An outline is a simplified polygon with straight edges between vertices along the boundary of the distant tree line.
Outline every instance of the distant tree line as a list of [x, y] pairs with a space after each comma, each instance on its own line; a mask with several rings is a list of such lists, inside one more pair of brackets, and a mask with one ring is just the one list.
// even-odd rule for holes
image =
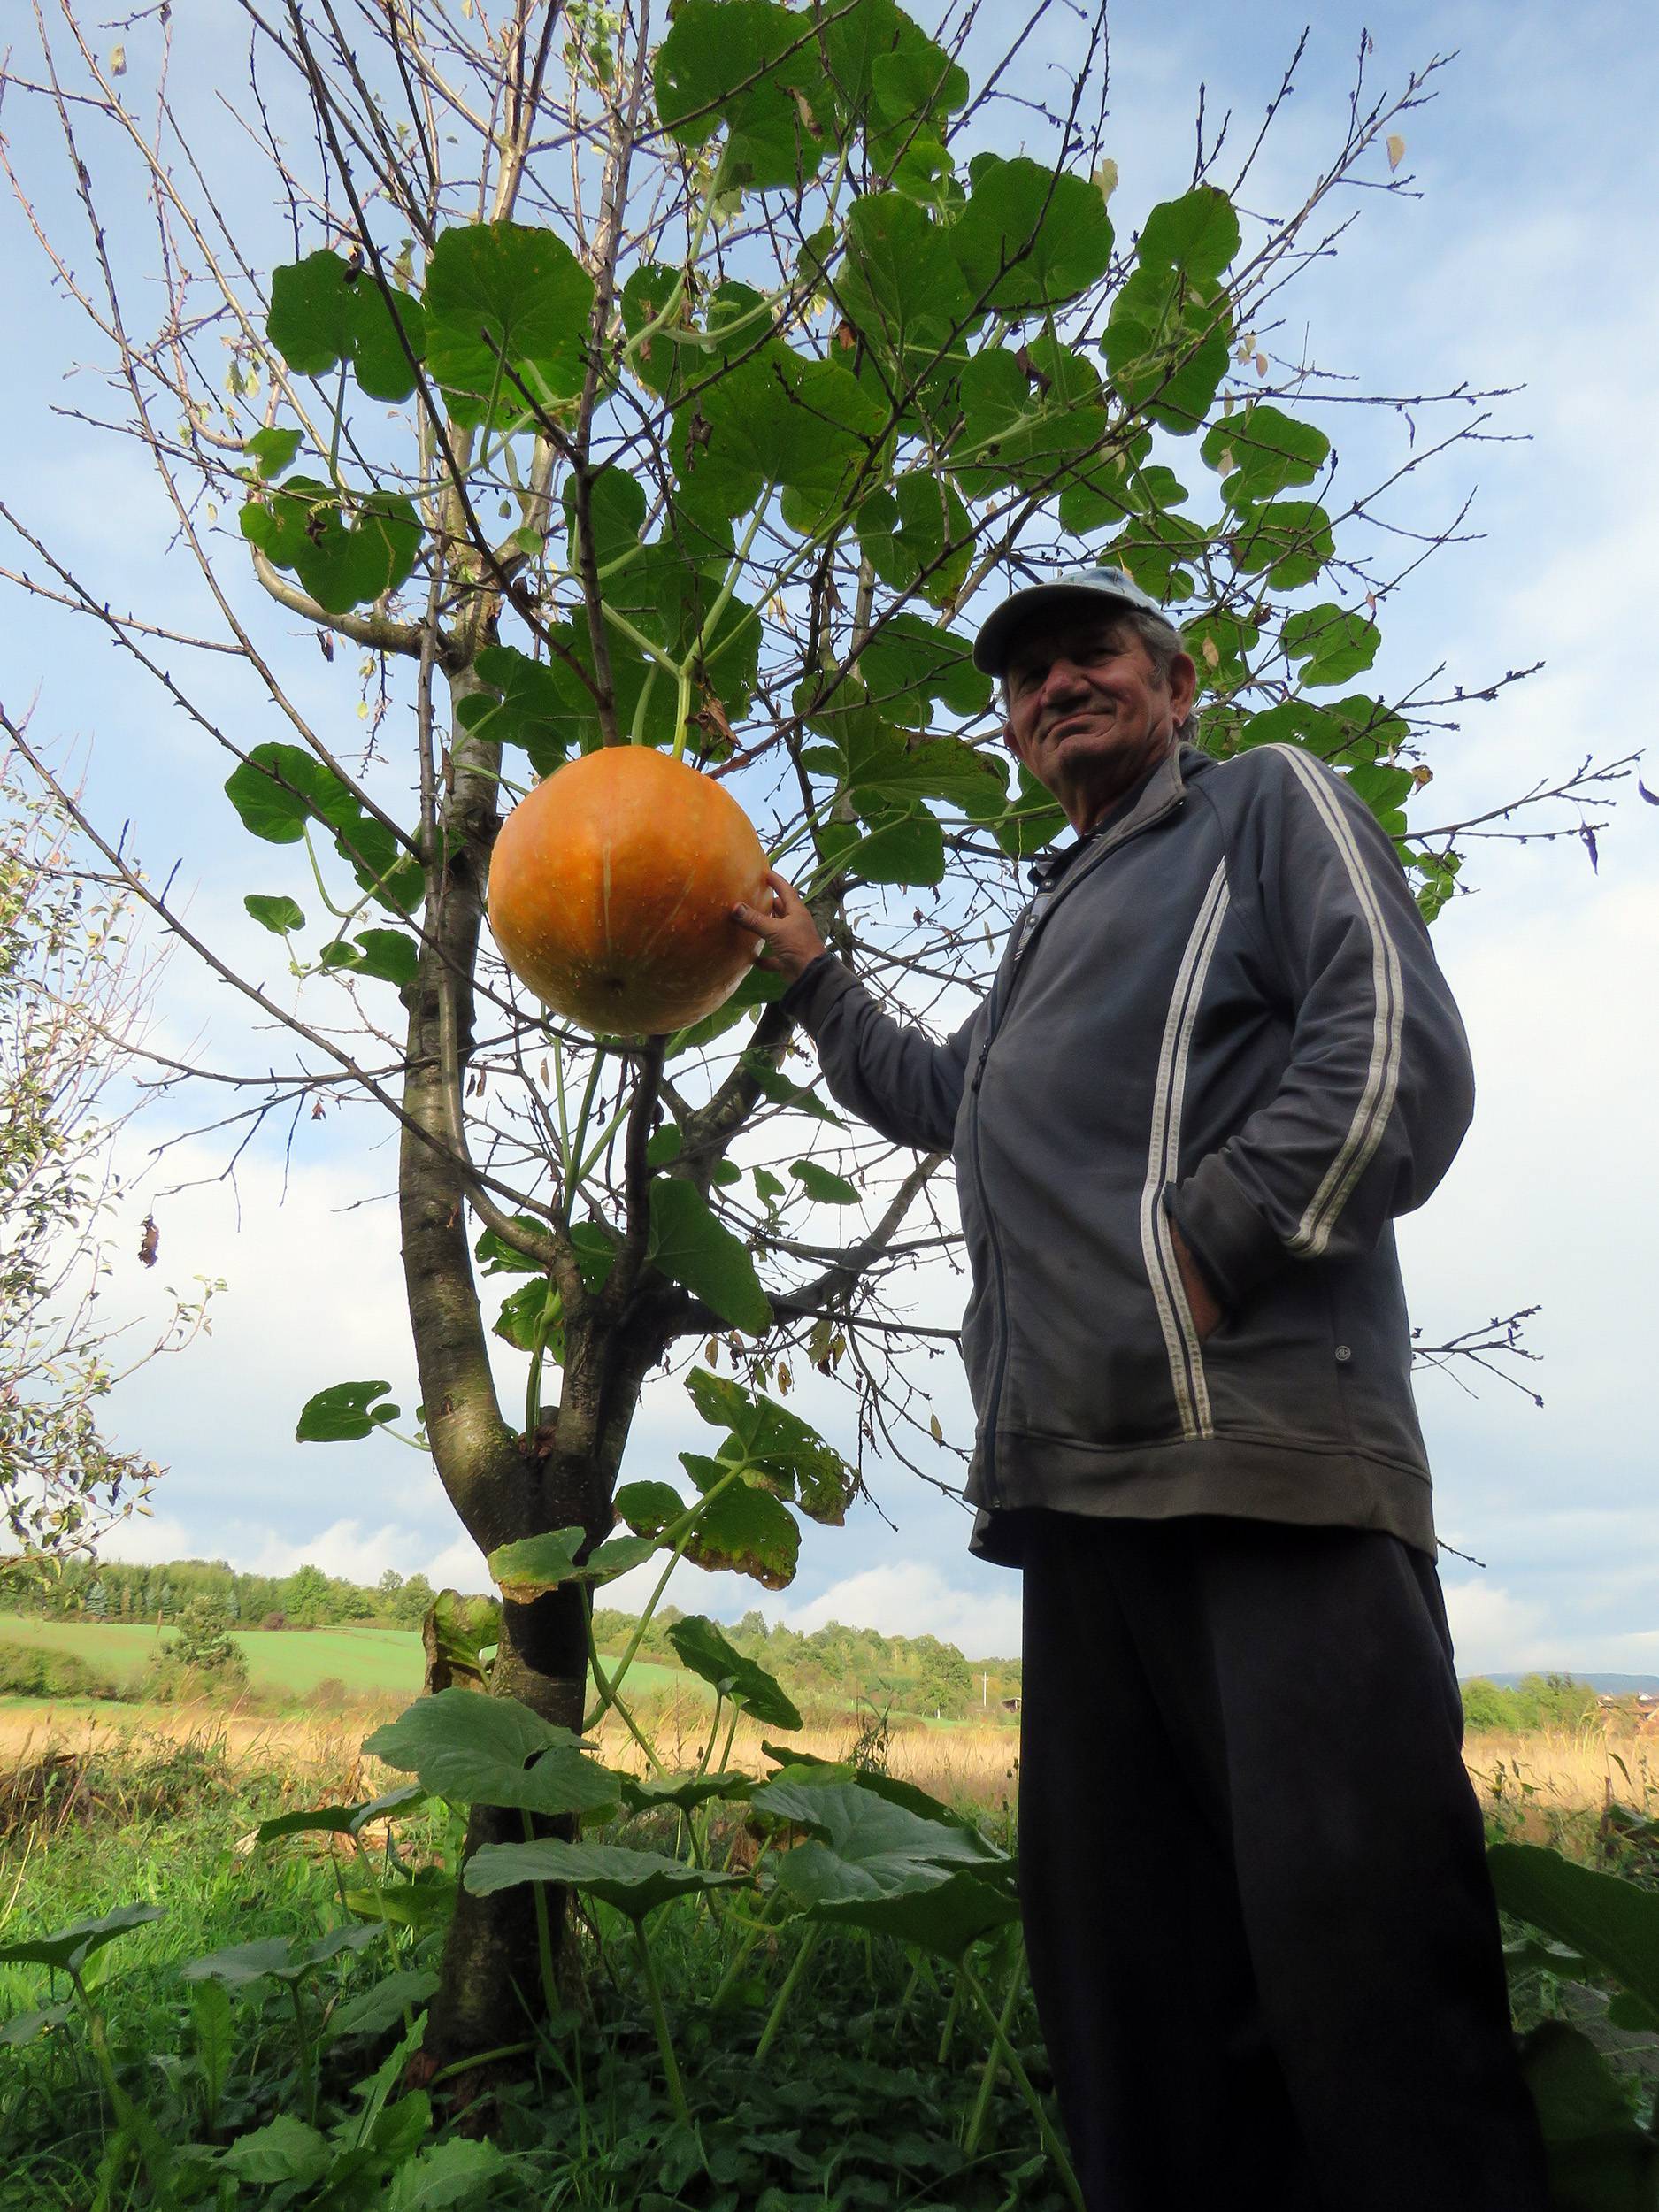
[[[879, 1708], [961, 1719], [1002, 1713], [1020, 1694], [1021, 1671], [1018, 1660], [974, 1660], [931, 1635], [910, 1638], [832, 1623], [808, 1633], [780, 1623], [768, 1624], [757, 1609], [725, 1632], [738, 1650], [777, 1677], [798, 1705], [820, 1706], [828, 1701], [863, 1701]], [[670, 1605], [656, 1614], [641, 1644], [641, 1655], [672, 1664], [676, 1659], [666, 1632], [682, 1615]], [[630, 1615], [600, 1609], [594, 1615], [595, 1639], [603, 1652], [632, 1637], [635, 1623]]]
[[202, 1601], [234, 1627], [301, 1629], [371, 1623], [418, 1632], [436, 1594], [424, 1574], [403, 1577], [389, 1568], [372, 1587], [328, 1575], [310, 1563], [282, 1577], [237, 1571], [223, 1561], [188, 1560], [143, 1565], [107, 1561], [67, 1563], [55, 1584], [8, 1593], [8, 1603], [17, 1611], [62, 1617], [65, 1614], [103, 1623], [174, 1626], [193, 1601]]
[[1475, 1678], [1461, 1685], [1467, 1730], [1523, 1732], [1539, 1729], [1574, 1729], [1596, 1721], [1602, 1709], [1596, 1691], [1567, 1673], [1525, 1674], [1517, 1685], [1506, 1688], [1485, 1678]]

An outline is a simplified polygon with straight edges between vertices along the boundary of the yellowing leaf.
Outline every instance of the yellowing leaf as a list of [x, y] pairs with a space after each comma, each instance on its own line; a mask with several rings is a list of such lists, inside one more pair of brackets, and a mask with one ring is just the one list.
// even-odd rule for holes
[[1265, 379], [1269, 371], [1269, 360], [1264, 353], [1258, 351], [1254, 357], [1254, 363], [1258, 378]]
[[1389, 166], [1391, 173], [1397, 169], [1406, 150], [1406, 142], [1403, 137], [1396, 134], [1392, 134], [1386, 139], [1386, 145]]
[[1212, 670], [1219, 665], [1219, 652], [1213, 638], [1206, 636], [1202, 641], [1202, 655], [1207, 666]]
[[940, 1443], [943, 1442], [943, 1432], [936, 1413], [930, 1412], [929, 1425], [933, 1440]]
[[109, 59], [110, 74], [116, 77], [125, 75], [127, 68], [127, 59], [124, 43], [118, 43], [111, 49]]
[[1118, 185], [1119, 173], [1118, 162], [1109, 157], [1102, 160], [1094, 172], [1092, 180], [1101, 192], [1102, 199], [1109, 202]]

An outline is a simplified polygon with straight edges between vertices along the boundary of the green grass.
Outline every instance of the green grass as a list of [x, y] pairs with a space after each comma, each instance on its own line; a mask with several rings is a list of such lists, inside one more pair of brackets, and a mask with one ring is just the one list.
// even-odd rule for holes
[[[234, 1630], [233, 1634], [249, 1662], [249, 1688], [255, 1694], [302, 1696], [326, 1680], [337, 1680], [351, 1694], [417, 1695], [421, 1688], [424, 1668], [421, 1639], [412, 1632], [366, 1625], [302, 1631]], [[72, 1656], [112, 1682], [137, 1686], [149, 1657], [166, 1638], [152, 1625], [99, 1624], [0, 1614], [0, 1641], [44, 1648]], [[633, 1695], [687, 1690], [706, 1695], [705, 1686], [677, 1667], [636, 1659], [628, 1673]]]

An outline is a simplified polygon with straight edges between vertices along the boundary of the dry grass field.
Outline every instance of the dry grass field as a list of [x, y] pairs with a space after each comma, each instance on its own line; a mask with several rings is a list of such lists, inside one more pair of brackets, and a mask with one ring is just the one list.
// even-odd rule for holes
[[[227, 1759], [250, 1780], [281, 1775], [295, 1802], [307, 1786], [319, 1792], [373, 1793], [395, 1778], [359, 1753], [361, 1740], [380, 1716], [368, 1714], [279, 1718], [209, 1707], [56, 1707], [20, 1701], [0, 1705], [0, 1779], [52, 1754], [107, 1752], [124, 1743], [153, 1749], [165, 1743], [222, 1743]], [[1473, 1734], [1464, 1743], [1465, 1762], [1484, 1809], [1512, 1836], [1550, 1841], [1568, 1822], [1595, 1816], [1610, 1799], [1649, 1815], [1659, 1813], [1659, 1741], [1653, 1736], [1608, 1735], [1588, 1729], [1574, 1733]], [[1012, 1728], [964, 1725], [945, 1730], [897, 1725], [883, 1746], [869, 1746], [893, 1773], [952, 1803], [977, 1809], [996, 1832], [1010, 1816], [1018, 1794], [1018, 1734]], [[687, 1697], [652, 1716], [663, 1756], [672, 1767], [695, 1765], [706, 1738], [708, 1706]], [[808, 1728], [786, 1740], [791, 1746], [820, 1758], [844, 1759], [855, 1749], [856, 1722]], [[740, 1727], [726, 1763], [751, 1773], [767, 1770], [763, 1741], [783, 1743], [778, 1732], [745, 1723]], [[618, 1724], [609, 1724], [598, 1732], [602, 1756], [623, 1768], [640, 1765], [639, 1753]], [[384, 1717], [400, 1709], [402, 1701], [388, 1701]]]

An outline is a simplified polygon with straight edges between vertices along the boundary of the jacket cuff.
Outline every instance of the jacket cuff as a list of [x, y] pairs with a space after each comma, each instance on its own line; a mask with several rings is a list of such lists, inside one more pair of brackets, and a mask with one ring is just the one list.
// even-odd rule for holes
[[1219, 1154], [1210, 1154], [1183, 1183], [1165, 1188], [1164, 1202], [1225, 1311], [1234, 1312], [1252, 1291], [1289, 1263], [1289, 1255], [1271, 1228], [1243, 1193]]
[[856, 979], [833, 953], [826, 950], [815, 957], [776, 1002], [778, 1010], [815, 1038], [833, 1006], [849, 989], [856, 988]]

